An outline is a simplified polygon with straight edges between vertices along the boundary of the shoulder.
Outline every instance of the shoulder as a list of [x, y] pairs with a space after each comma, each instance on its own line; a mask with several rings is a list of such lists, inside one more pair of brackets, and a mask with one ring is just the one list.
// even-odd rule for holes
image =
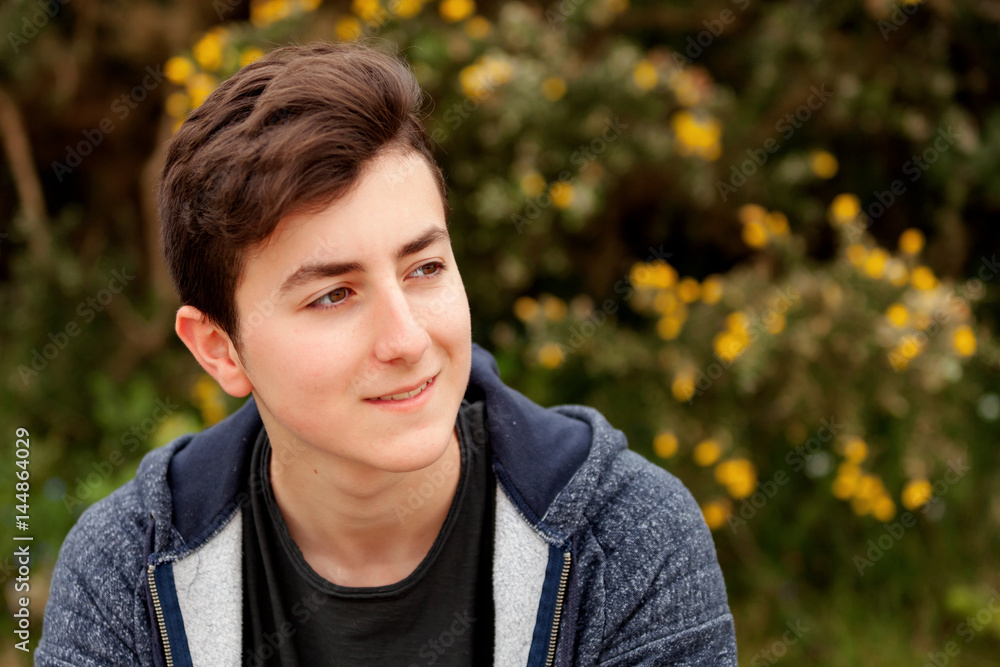
[[557, 500], [561, 530], [575, 536], [583, 603], [583, 626], [591, 628], [583, 639], [607, 660], [623, 660], [622, 664], [644, 664], [644, 654], [670, 655], [679, 664], [732, 664], [735, 660], [735, 643], [724, 581], [711, 534], [691, 493], [676, 476], [625, 447], [624, 437], [601, 418], [591, 418], [595, 438], [587, 461]]
[[[127, 647], [117, 654], [134, 652], [144, 610], [139, 608], [144, 564], [145, 539], [152, 520], [143, 512], [138, 483], [133, 480], [84, 511], [63, 542], [53, 574], [45, 614], [42, 639], [36, 657], [79, 664], [80, 656], [107, 657], [104, 647], [115, 645]], [[105, 664], [118, 664], [116, 660]], [[50, 664], [43, 660], [38, 664]]]
[[150, 529], [152, 519], [142, 500], [138, 480], [131, 480], [108, 496], [95, 503], [84, 511], [69, 532], [61, 545], [53, 582], [53, 589], [62, 582], [59, 577], [82, 576], [101, 577], [105, 583], [110, 584], [112, 579], [119, 577], [134, 581], [143, 566], [141, 561], [145, 547], [145, 538]]
[[711, 547], [711, 541], [699, 507], [689, 491], [677, 477], [628, 448], [624, 434], [609, 424], [597, 410], [581, 406], [560, 406], [554, 410], [584, 421], [590, 426], [591, 440], [587, 457], [558, 497], [546, 518], [558, 521], [563, 532], [571, 533], [582, 524], [588, 526], [596, 536], [615, 541], [620, 531], [648, 541], [660, 542], [669, 549], [683, 548], [676, 540], [681, 534], [707, 539]]
[[623, 450], [610, 463], [598, 483], [593, 498], [586, 511], [590, 532], [606, 552], [614, 555], [612, 562], [635, 578], [641, 569], [661, 568], [673, 563], [700, 561], [717, 564], [715, 547], [699, 506], [690, 492], [678, 478], [631, 450]]

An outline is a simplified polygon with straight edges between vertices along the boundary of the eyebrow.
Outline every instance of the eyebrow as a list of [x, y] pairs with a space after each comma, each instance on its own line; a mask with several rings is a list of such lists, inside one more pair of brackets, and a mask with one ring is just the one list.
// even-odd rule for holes
[[[313, 263], [302, 265], [284, 281], [279, 291], [279, 297], [290, 291], [313, 280], [340, 276], [349, 273], [367, 271], [364, 263], [356, 261]], [[437, 227], [432, 227], [413, 240], [403, 245], [397, 250], [396, 259], [400, 260], [424, 250], [431, 245], [442, 240], [450, 242], [449, 232], [445, 228]]]

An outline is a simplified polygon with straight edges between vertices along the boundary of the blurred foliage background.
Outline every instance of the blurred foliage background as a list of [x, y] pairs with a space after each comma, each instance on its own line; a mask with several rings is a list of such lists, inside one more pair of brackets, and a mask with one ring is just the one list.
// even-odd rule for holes
[[[565, 0], [553, 3], [485, 0], [200, 1], [17, 0], [0, 8], [0, 136], [4, 149], [0, 179], [1, 421], [10, 447], [0, 463], [5, 492], [0, 515], [0, 572], [8, 605], [0, 631], [13, 638], [16, 427], [31, 431], [32, 646], [39, 635], [48, 579], [62, 538], [85, 507], [132, 478], [141, 455], [177, 435], [214, 423], [237, 406], [201, 371], [171, 330], [176, 300], [158, 252], [152, 200], [165, 139], [223, 78], [279, 44], [360, 39], [406, 56], [433, 103], [427, 122], [451, 188], [453, 240], [473, 309], [474, 338], [496, 354], [507, 382], [543, 404], [574, 402], [594, 405], [627, 434], [632, 447], [680, 477], [699, 500], [715, 538], [736, 621], [741, 664], [991, 664], [1000, 646], [1000, 382], [997, 338], [1000, 214], [1000, 5], [994, 1], [828, 2]], [[29, 663], [5, 638], [2, 661]]]

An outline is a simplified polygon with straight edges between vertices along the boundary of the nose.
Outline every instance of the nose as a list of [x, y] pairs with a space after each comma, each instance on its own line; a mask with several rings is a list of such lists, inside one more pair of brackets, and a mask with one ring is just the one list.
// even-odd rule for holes
[[422, 317], [415, 313], [412, 306], [401, 288], [395, 287], [382, 296], [374, 318], [375, 335], [374, 354], [379, 361], [385, 363], [401, 360], [410, 365], [416, 365], [430, 346], [431, 341]]

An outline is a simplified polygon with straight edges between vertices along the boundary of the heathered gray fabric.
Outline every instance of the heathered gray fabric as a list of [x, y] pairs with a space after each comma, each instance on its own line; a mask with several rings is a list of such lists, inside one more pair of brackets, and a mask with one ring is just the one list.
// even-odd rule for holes
[[676, 477], [626, 448], [626, 437], [594, 409], [581, 406], [560, 406], [553, 410], [590, 422], [593, 438], [590, 455], [543, 517], [544, 524], [575, 537], [580, 603], [577, 608], [574, 665], [737, 665], [734, 627], [712, 539], [695, 499]]
[[[552, 409], [590, 424], [593, 440], [589, 456], [557, 496], [537, 526], [523, 526], [553, 541], [567, 536], [573, 544], [573, 569], [560, 632], [556, 665], [587, 667], [594, 665], [736, 665], [735, 638], [724, 585], [710, 534], [692, 496], [675, 477], [626, 448], [625, 437], [594, 410], [579, 405]], [[154, 642], [145, 602], [143, 548], [153, 516], [156, 522], [156, 553], [183, 548], [182, 540], [171, 524], [171, 499], [165, 476], [170, 458], [190, 435], [146, 455], [134, 480], [86, 511], [64, 541], [55, 571], [40, 644], [34, 660], [37, 666], [153, 665]], [[511, 598], [509, 588], [496, 597], [498, 619], [518, 609], [537, 610], [537, 586], [524, 586], [522, 598]], [[517, 553], [525, 544], [499, 544], [495, 550]], [[501, 569], [495, 572], [495, 586], [511, 574]], [[531, 638], [508, 641], [513, 646]]]
[[496, 494], [496, 508], [494, 560], [493, 568], [495, 617], [495, 637], [494, 648], [495, 664], [525, 665], [529, 654], [548, 556], [548, 545], [522, 518], [498, 486]]
[[151, 521], [156, 520], [156, 551], [163, 551], [181, 546], [180, 537], [170, 526], [171, 506], [166, 474], [170, 456], [191, 436], [185, 436], [147, 454], [140, 463], [136, 478], [86, 510], [64, 540], [53, 576], [45, 612], [42, 638], [34, 655], [35, 665], [66, 667], [153, 665], [153, 644], [144, 588], [145, 564], [142, 559]]

